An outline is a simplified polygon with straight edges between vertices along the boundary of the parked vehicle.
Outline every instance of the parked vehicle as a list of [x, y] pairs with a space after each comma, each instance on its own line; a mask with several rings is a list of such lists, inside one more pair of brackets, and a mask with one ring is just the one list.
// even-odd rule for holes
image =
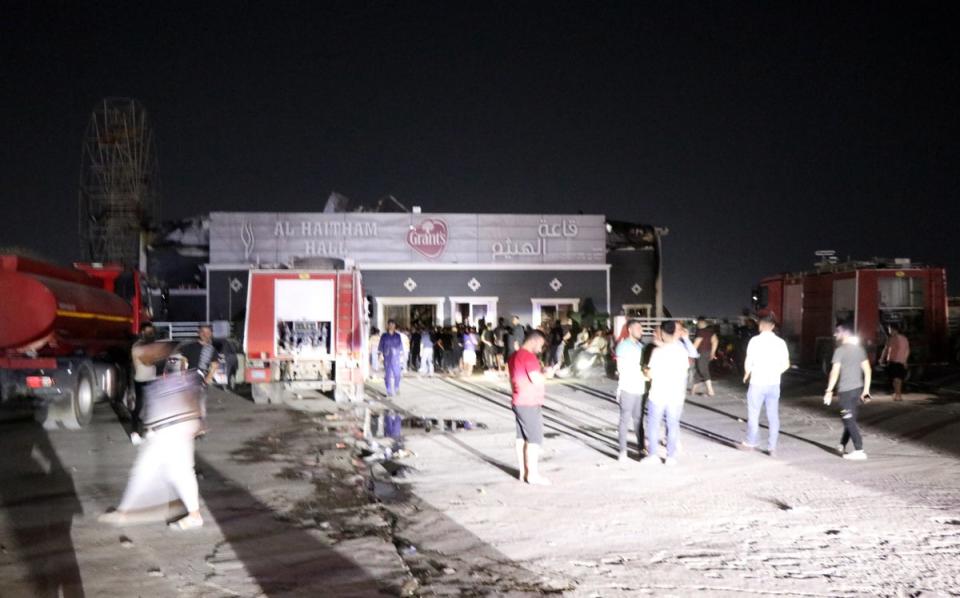
[[71, 269], [14, 255], [0, 255], [0, 353], [0, 401], [24, 396], [33, 402], [39, 418], [47, 428], [81, 428], [91, 420], [94, 403], [102, 398], [121, 403], [128, 385], [131, 346], [142, 320], [148, 316], [143, 308], [141, 275], [110, 264], [77, 264]]
[[249, 274], [247, 312], [244, 336], [244, 350], [247, 360], [245, 378], [251, 384], [252, 396], [256, 402], [279, 402], [282, 392], [304, 390], [332, 391], [337, 401], [362, 400], [369, 328], [362, 290], [360, 272], [355, 268], [332, 265], [330, 269], [251, 270]]
[[911, 341], [911, 362], [928, 364], [948, 360], [948, 346], [946, 274], [943, 268], [911, 264], [909, 259], [840, 263], [822, 262], [814, 271], [772, 276], [762, 280], [753, 294], [757, 315], [773, 314], [780, 324], [781, 334], [787, 342], [796, 363], [827, 365], [834, 347], [833, 332], [836, 322], [845, 321], [852, 325], [872, 360], [877, 360], [887, 337], [886, 326], [896, 322]]

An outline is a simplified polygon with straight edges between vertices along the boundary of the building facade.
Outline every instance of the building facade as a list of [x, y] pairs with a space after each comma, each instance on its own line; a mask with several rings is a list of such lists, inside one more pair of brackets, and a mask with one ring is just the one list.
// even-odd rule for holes
[[252, 268], [281, 267], [310, 268], [330, 257], [355, 263], [362, 271], [364, 291], [370, 302], [373, 324], [381, 329], [390, 318], [405, 326], [490, 322], [517, 314], [524, 323], [536, 326], [577, 313], [651, 315], [659, 315], [659, 235], [651, 226], [611, 224], [601, 215], [496, 214], [214, 212], [209, 219], [209, 264], [207, 268], [207, 319], [240, 321], [245, 307], [248, 272]]

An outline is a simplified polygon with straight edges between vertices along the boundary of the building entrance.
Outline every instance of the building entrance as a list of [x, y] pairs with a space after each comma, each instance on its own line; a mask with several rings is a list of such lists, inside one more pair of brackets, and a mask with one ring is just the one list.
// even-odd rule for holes
[[377, 306], [376, 325], [380, 330], [385, 330], [387, 322], [392, 319], [396, 322], [399, 328], [414, 329], [419, 327], [428, 328], [443, 324], [443, 298], [375, 298]]

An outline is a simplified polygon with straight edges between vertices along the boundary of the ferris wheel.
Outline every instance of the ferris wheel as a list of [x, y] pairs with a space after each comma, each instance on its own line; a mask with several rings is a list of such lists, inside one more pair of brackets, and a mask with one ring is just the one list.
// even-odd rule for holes
[[79, 230], [83, 256], [91, 261], [120, 263], [127, 266], [137, 266], [140, 257], [142, 233], [159, 223], [160, 185], [158, 159], [153, 132], [147, 112], [137, 100], [125, 98], [105, 98], [96, 105], [88, 123], [83, 144], [79, 196]]

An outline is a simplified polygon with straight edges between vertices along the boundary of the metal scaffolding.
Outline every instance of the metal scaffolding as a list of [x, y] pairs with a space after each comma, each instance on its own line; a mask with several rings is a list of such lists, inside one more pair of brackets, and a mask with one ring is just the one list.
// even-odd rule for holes
[[79, 231], [84, 259], [100, 262], [114, 262], [136, 267], [140, 258], [142, 232], [156, 225], [159, 219], [160, 197], [159, 167], [153, 133], [146, 110], [136, 100], [125, 98], [106, 98], [97, 104], [89, 120], [83, 145], [79, 197]]

